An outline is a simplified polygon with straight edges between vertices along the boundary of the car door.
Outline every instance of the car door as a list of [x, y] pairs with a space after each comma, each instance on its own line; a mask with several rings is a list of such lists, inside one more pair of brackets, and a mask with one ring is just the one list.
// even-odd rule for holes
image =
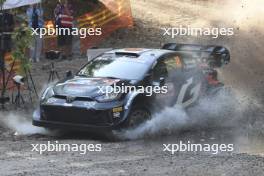
[[199, 97], [201, 89], [201, 74], [195, 62], [189, 55], [185, 55], [178, 53], [171, 53], [164, 56], [158, 60], [158, 62], [153, 70], [154, 77], [153, 75], [154, 80], [158, 81], [161, 78], [165, 78], [165, 86], [167, 86], [167, 93], [156, 94], [156, 100], [164, 106], [173, 106], [176, 104], [185, 107], [189, 106], [196, 102]]
[[166, 90], [167, 90], [166, 93], [162, 92], [163, 93], [156, 94], [155, 98], [159, 105], [164, 106], [173, 106], [176, 102], [178, 93], [177, 92], [178, 87], [180, 81], [181, 83], [184, 78], [182, 75], [183, 70], [183, 65], [181, 59], [178, 55], [170, 53], [160, 58], [157, 63], [153, 70], [153, 78], [154, 82], [158, 82], [162, 79], [164, 79], [166, 83], [162, 86], [165, 86]]
[[182, 72], [182, 74], [181, 74], [184, 79], [180, 82], [178, 82], [182, 84], [178, 85], [178, 91], [177, 100], [176, 104], [185, 107], [187, 107], [191, 105], [197, 101], [199, 97], [201, 92], [202, 82], [202, 73], [195, 58], [192, 57], [192, 55], [180, 53], [179, 56], [181, 59], [183, 63]]

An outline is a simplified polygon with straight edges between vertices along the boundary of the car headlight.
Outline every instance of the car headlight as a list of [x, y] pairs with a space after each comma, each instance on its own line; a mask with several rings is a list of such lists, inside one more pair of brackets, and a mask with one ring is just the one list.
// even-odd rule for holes
[[99, 96], [95, 98], [97, 101], [102, 102], [107, 102], [116, 100], [120, 98], [121, 96], [121, 94], [120, 93], [116, 93], [112, 92], [113, 93], [107, 93]]
[[47, 88], [44, 92], [41, 97], [41, 101], [47, 100], [48, 99], [52, 97], [53, 95], [54, 97], [54, 92], [52, 87], [48, 87], [50, 88]]

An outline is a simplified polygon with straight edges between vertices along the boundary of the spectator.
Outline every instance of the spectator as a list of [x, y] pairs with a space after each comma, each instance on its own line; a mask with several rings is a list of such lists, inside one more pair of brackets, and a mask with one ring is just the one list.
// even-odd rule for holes
[[55, 19], [55, 23], [58, 28], [63, 28], [64, 30], [62, 31], [66, 31], [65, 33], [58, 36], [58, 46], [60, 50], [62, 53], [63, 59], [65, 59], [72, 56], [72, 35], [71, 35], [73, 24], [73, 13], [72, 6], [67, 2], [69, 1], [65, 0], [64, 4], [58, 3], [54, 11]]
[[[35, 29], [39, 29], [44, 27], [43, 13], [43, 9], [41, 8], [40, 4], [33, 4], [35, 5], [31, 5], [27, 10], [27, 14], [28, 18], [29, 27]], [[30, 50], [30, 60], [35, 62], [39, 62], [42, 52], [43, 42], [42, 37], [41, 39], [39, 35], [35, 35], [34, 37], [33, 44]]]

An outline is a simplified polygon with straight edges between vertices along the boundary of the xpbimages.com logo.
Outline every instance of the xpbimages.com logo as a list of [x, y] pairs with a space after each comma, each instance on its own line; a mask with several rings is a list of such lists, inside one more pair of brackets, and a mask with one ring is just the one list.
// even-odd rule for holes
[[168, 92], [168, 87], [167, 85], [161, 86], [138, 86], [124, 85], [122, 82], [122, 85], [118, 85], [114, 84], [113, 86], [98, 86], [98, 93], [101, 94], [111, 95], [112, 94], [127, 94], [133, 92], [137, 92], [142, 94], [146, 94], [146, 96], [151, 96], [154, 94], [167, 94]]
[[221, 36], [232, 36], [235, 34], [234, 29], [235, 28], [214, 28], [204, 27], [206, 28], [199, 27], [195, 27], [187, 26], [187, 27], [180, 25], [179, 27], [167, 28], [161, 28], [161, 29], [163, 32], [163, 36], [169, 36], [174, 39], [175, 37], [180, 36], [210, 36], [215, 39], [220, 37]]
[[57, 141], [53, 142], [48, 141], [47, 143], [37, 144], [31, 144], [32, 150], [30, 151], [39, 153], [41, 155], [46, 152], [77, 152], [82, 155], [84, 155], [88, 153], [89, 152], [99, 152], [103, 149], [102, 148], [101, 144], [62, 144]]
[[56, 28], [38, 28], [36, 29], [32, 28], [32, 35], [36, 35], [42, 38], [47, 35], [50, 36], [54, 36], [54, 35], [58, 36], [61, 35], [65, 35], [80, 36], [80, 38], [85, 38], [88, 36], [98, 36], [102, 35], [102, 29], [100, 28], [65, 28], [60, 28], [56, 26]]
[[189, 141], [186, 143], [185, 143], [182, 141], [178, 142], [180, 143], [174, 144], [163, 144], [163, 151], [166, 152], [170, 152], [168, 153], [174, 154], [177, 152], [208, 152], [213, 154], [217, 154], [221, 152], [233, 152], [234, 150], [234, 144], [205, 144], [207, 143], [202, 144], [198, 144], [192, 143]]

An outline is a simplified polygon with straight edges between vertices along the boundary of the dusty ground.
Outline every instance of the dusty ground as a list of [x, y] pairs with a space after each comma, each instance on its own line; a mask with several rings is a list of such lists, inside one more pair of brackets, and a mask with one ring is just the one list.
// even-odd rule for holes
[[[164, 43], [174, 41], [178, 42], [220, 44], [226, 46], [231, 50], [232, 58], [232, 63], [220, 71], [222, 78], [226, 84], [232, 86], [242, 99], [250, 105], [248, 109], [237, 116], [238, 120], [232, 121], [232, 125], [227, 128], [209, 126], [198, 128], [193, 126], [186, 130], [163, 136], [155, 134], [141, 139], [129, 141], [118, 141], [112, 142], [101, 138], [85, 134], [39, 135], [35, 133], [44, 131], [37, 129], [33, 129], [28, 121], [16, 122], [17, 117], [30, 117], [30, 112], [25, 112], [8, 116], [1, 112], [2, 119], [13, 118], [9, 125], [13, 131], [2, 125], [0, 137], [0, 167], [1, 175], [202, 175], [221, 175], [225, 176], [234, 175], [264, 175], [264, 146], [263, 137], [264, 129], [263, 122], [264, 115], [262, 107], [264, 100], [264, 79], [263, 54], [264, 36], [263, 32], [264, 26], [262, 17], [264, 12], [261, 8], [262, 0], [248, 1], [233, 0], [225, 2], [189, 0], [182, 1], [178, 0], [167, 0], [166, 2], [158, 0], [132, 0], [132, 9], [135, 20], [135, 28], [127, 30], [119, 30], [104, 42], [100, 47], [159, 47]], [[231, 153], [222, 153], [215, 155], [208, 153], [178, 153], [173, 155], [163, 152], [163, 144], [180, 142], [179, 140], [198, 142], [219, 143], [235, 143], [235, 151]], [[236, 35], [229, 37], [222, 37], [215, 39], [208, 37], [178, 37], [174, 39], [167, 37], [162, 37], [161, 27], [177, 27], [181, 25], [190, 25], [196, 27], [234, 27]], [[75, 143], [80, 144], [102, 143], [102, 151], [97, 153], [92, 152], [85, 155], [73, 152], [53, 153], [46, 153], [42, 155], [31, 151], [31, 144], [44, 143], [57, 140], [61, 143]], [[87, 61], [81, 58], [57, 63], [56, 67], [62, 77], [66, 70], [75, 70]], [[33, 74], [40, 91], [48, 78], [48, 71], [41, 69], [46, 62], [33, 66]], [[19, 126], [26, 135], [14, 135], [15, 130]]]

